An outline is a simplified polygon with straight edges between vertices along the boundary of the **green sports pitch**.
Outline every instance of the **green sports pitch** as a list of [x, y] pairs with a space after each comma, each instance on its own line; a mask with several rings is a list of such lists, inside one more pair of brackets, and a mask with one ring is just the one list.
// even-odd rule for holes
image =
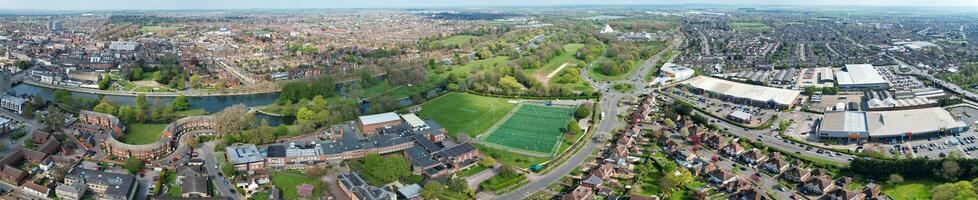
[[542, 155], [551, 156], [555, 155], [567, 125], [573, 118], [575, 108], [571, 107], [552, 106], [548, 106], [532, 104], [521, 104], [504, 122], [493, 129], [485, 136], [480, 140], [484, 143], [488, 143], [491, 146], [500, 147], [505, 149], [516, 150], [517, 153], [525, 153], [529, 155]]

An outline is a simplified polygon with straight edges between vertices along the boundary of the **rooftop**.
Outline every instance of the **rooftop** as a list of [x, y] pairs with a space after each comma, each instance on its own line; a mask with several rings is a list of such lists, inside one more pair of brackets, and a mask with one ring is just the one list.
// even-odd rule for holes
[[896, 136], [907, 133], [923, 133], [936, 131], [947, 128], [953, 128], [967, 126], [967, 124], [955, 120], [950, 113], [939, 107], [932, 107], [930, 108], [916, 109], [908, 110], [868, 112], [861, 111], [839, 112], [832, 112], [826, 113], [820, 124], [819, 131], [847, 132], [861, 134], [867, 134], [873, 136]]
[[230, 146], [226, 147], [226, 152], [228, 160], [231, 164], [245, 164], [249, 163], [260, 162], [264, 160], [262, 155], [254, 144], [242, 144], [244, 145]]
[[372, 115], [362, 116], [359, 117], [360, 123], [366, 125], [370, 124], [374, 124], [393, 121], [400, 120], [400, 118], [396, 113], [392, 112], [387, 112], [389, 113], [384, 113], [376, 114]]
[[751, 100], [766, 102], [773, 102], [784, 105], [791, 105], [800, 94], [800, 91], [754, 85], [729, 81], [705, 76], [697, 76], [683, 82], [697, 88], [740, 98], [753, 99]]
[[879, 84], [886, 84], [887, 82], [872, 64], [848, 64], [844, 67], [846, 71], [839, 71], [835, 73], [837, 80], [839, 85], [856, 85]]

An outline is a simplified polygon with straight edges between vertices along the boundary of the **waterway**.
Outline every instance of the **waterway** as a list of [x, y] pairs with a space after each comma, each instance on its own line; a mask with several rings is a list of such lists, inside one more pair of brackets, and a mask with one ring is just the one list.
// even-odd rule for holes
[[[191, 104], [191, 109], [203, 109], [208, 112], [212, 113], [221, 111], [225, 108], [238, 104], [243, 104], [248, 107], [266, 105], [274, 103], [278, 99], [279, 93], [273, 93], [249, 94], [243, 95], [221, 96], [200, 96], [188, 97]], [[52, 100], [53, 89], [26, 84], [18, 84], [11, 88], [12, 92], [16, 95], [36, 95], [41, 97], [46, 100]], [[123, 105], [131, 105], [135, 104], [135, 96], [127, 96], [105, 95], [104, 98], [110, 102]], [[146, 97], [151, 104], [160, 105], [168, 105], [176, 97]], [[72, 96], [76, 98], [82, 98], [99, 99], [101, 95], [81, 92], [72, 92]]]

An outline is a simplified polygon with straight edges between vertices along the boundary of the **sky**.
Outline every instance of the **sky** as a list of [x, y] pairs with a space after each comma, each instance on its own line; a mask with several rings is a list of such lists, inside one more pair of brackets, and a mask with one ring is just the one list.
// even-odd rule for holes
[[517, 7], [521, 6], [590, 5], [652, 5], [675, 4], [697, 4], [742, 5], [829, 6], [917, 6], [940, 7], [978, 7], [978, 0], [0, 0], [0, 10], [158, 10], [181, 9], [263, 9], [320, 8], [424, 8], [447, 7], [497, 7], [502, 6]]

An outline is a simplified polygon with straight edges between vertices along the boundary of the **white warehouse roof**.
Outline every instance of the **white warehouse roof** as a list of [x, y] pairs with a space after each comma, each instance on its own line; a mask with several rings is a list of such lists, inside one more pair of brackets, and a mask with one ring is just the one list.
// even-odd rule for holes
[[873, 65], [869, 64], [847, 64], [845, 67], [846, 71], [839, 71], [835, 73], [837, 80], [839, 85], [859, 85], [882, 84], [888, 83], [876, 69]]
[[967, 126], [967, 124], [955, 120], [949, 112], [939, 107], [930, 107], [932, 108], [892, 111], [866, 112], [855, 111], [849, 112], [831, 112], [824, 115], [819, 128], [820, 132], [854, 133], [876, 137], [888, 137], [899, 136], [906, 133], [927, 133], [939, 131], [942, 129], [949, 129]]
[[387, 112], [389, 113], [383, 113], [371, 115], [364, 116], [360, 116], [359, 119], [361, 123], [361, 124], [365, 125], [374, 124], [393, 121], [400, 120], [400, 118], [396, 113], [392, 112]]
[[696, 76], [684, 82], [694, 87], [705, 90], [723, 94], [740, 98], [750, 99], [755, 101], [770, 102], [772, 101], [778, 104], [785, 105], [792, 105], [801, 92], [799, 91], [786, 89], [767, 87], [735, 82], [704, 76]]

